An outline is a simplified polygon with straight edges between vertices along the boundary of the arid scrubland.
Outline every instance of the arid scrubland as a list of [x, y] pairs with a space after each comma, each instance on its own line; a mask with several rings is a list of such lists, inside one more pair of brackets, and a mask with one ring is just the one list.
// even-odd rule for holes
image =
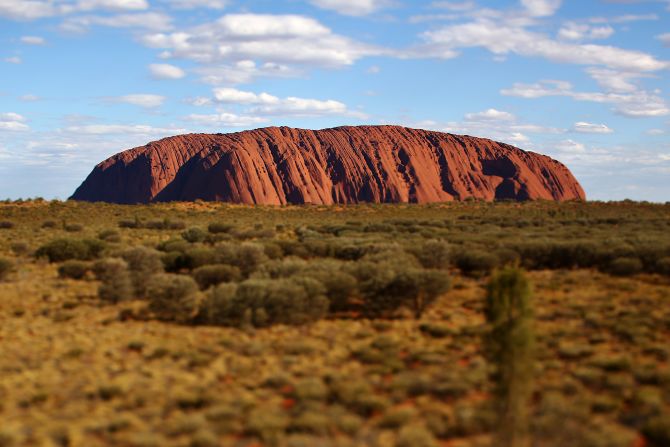
[[[506, 389], [496, 379], [495, 363], [514, 355], [525, 374], [507, 382], [527, 404], [527, 435], [534, 446], [633, 447], [670, 445], [670, 206], [635, 203], [459, 203], [439, 205], [365, 205], [349, 207], [249, 207], [199, 202], [138, 206], [30, 201], [0, 204], [0, 446], [390, 446], [407, 447], [491, 445], [501, 418], [497, 401]], [[494, 332], [490, 298], [516, 293], [530, 306], [522, 323], [506, 332]], [[492, 333], [526, 341], [529, 350], [513, 355], [490, 343]]]

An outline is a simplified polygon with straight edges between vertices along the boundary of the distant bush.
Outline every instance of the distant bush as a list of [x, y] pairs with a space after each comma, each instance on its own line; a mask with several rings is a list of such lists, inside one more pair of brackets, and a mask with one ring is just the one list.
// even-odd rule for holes
[[225, 233], [229, 233], [234, 227], [233, 225], [221, 223], [211, 223], [208, 227], [208, 231], [211, 233], [216, 234]]
[[49, 221], [44, 221], [41, 226], [44, 229], [49, 229], [57, 227], [57, 222], [56, 222], [52, 220], [47, 220]]
[[459, 252], [455, 258], [455, 265], [466, 275], [476, 276], [489, 273], [492, 270], [497, 266], [499, 261], [496, 255], [479, 249], [464, 249], [466, 250]]
[[142, 226], [141, 220], [137, 217], [136, 216], [134, 220], [122, 220], [118, 222], [119, 229], [120, 228], [125, 228], [134, 229], [141, 228]]
[[188, 243], [188, 242], [181, 238], [177, 239], [170, 239], [162, 242], [158, 244], [156, 248], [160, 251], [165, 252], [178, 252], [183, 253], [192, 248], [192, 245]]
[[63, 227], [64, 230], [68, 232], [79, 232], [83, 230], [84, 228], [84, 226], [80, 224], [65, 224]]
[[450, 251], [449, 244], [443, 241], [433, 240], [429, 240], [420, 245], [412, 250], [410, 251], [419, 261], [424, 268], [435, 269], [445, 269], [449, 267], [450, 255]]
[[[175, 259], [175, 266], [177, 267], [177, 271], [184, 269], [189, 270], [193, 270], [206, 265], [210, 265], [219, 264], [221, 260], [219, 254], [213, 248], [197, 247], [193, 247]], [[235, 263], [229, 263], [232, 265]]]
[[159, 320], [166, 321], [173, 321], [181, 323], [185, 323], [192, 322], [197, 314], [201, 298], [197, 284], [194, 279], [188, 276], [165, 273], [154, 275], [147, 283], [146, 291], [149, 301], [149, 309]]
[[118, 231], [109, 229], [111, 230], [105, 230], [101, 231], [98, 235], [98, 239], [102, 240], [106, 242], [116, 243], [121, 241], [121, 237]]
[[643, 265], [639, 258], [624, 257], [620, 257], [622, 258], [617, 258], [610, 262], [610, 264], [606, 267], [606, 271], [611, 274], [617, 276], [631, 276], [640, 273], [643, 269]]
[[2, 258], [0, 258], [0, 281], [5, 280], [11, 272], [13, 270], [14, 266], [12, 262], [6, 259]]
[[164, 271], [161, 253], [153, 249], [142, 246], [140, 246], [124, 251], [120, 256], [126, 261], [130, 273], [136, 297], [141, 298], [146, 296], [146, 288], [147, 281], [151, 276]]
[[205, 231], [200, 228], [193, 227], [188, 229], [181, 234], [182, 238], [188, 242], [193, 243], [204, 242], [208, 235]]
[[205, 290], [212, 286], [227, 282], [239, 281], [242, 277], [240, 270], [237, 267], [229, 265], [205, 265], [194, 270], [192, 275], [198, 284], [201, 290]]
[[235, 326], [250, 325], [262, 327], [278, 324], [300, 325], [314, 321], [324, 317], [328, 310], [328, 301], [325, 295], [325, 289], [319, 282], [310, 278], [299, 277], [276, 279], [249, 279], [236, 286], [228, 284], [223, 284], [211, 290], [205, 302], [204, 306], [212, 324]]
[[232, 307], [239, 306], [235, 301], [238, 285], [235, 283], [224, 283], [213, 288], [209, 291], [200, 308], [198, 319], [199, 322], [209, 324], [223, 326], [240, 326], [244, 317], [244, 312]]
[[27, 242], [19, 241], [11, 244], [10, 247], [12, 251], [15, 255], [20, 256], [24, 255], [30, 252], [30, 247]]
[[65, 262], [59, 266], [58, 271], [59, 277], [64, 278], [68, 278], [72, 279], [79, 280], [83, 279], [91, 268], [91, 266], [88, 262], [77, 260], [70, 260]]
[[42, 246], [36, 251], [35, 256], [48, 258], [50, 262], [60, 262], [72, 259], [83, 260], [90, 260], [98, 258], [105, 248], [104, 242], [93, 239], [56, 239]]
[[656, 270], [658, 273], [670, 276], [670, 257], [665, 257], [660, 259], [659, 259], [656, 264]]
[[268, 256], [266, 255], [264, 246], [255, 243], [245, 242], [241, 244], [227, 243], [223, 243], [216, 246], [216, 254], [214, 258], [217, 261], [209, 263], [220, 263], [237, 266], [245, 277], [257, 270], [259, 266], [268, 260]]
[[106, 258], [95, 262], [92, 269], [97, 279], [102, 282], [98, 290], [98, 295], [101, 300], [113, 303], [133, 299], [135, 296], [132, 282], [127, 263], [123, 259], [113, 258]]
[[9, 221], [0, 221], [0, 229], [11, 229], [15, 227], [15, 225], [13, 222]]
[[450, 281], [448, 276], [445, 272], [434, 270], [426, 270], [414, 268], [394, 271], [383, 271], [386, 267], [382, 264], [378, 264], [369, 271], [374, 273], [360, 284], [363, 294], [365, 314], [374, 317], [383, 317], [392, 316], [394, 312], [404, 307], [412, 311], [417, 318], [421, 316], [425, 309], [450, 288]]
[[144, 228], [154, 230], [179, 230], [185, 228], [185, 223], [178, 221], [171, 221], [170, 219], [166, 218], [162, 220], [156, 220], [147, 222], [143, 222], [137, 215], [133, 220], [122, 220], [117, 223], [120, 228], [139, 229]]
[[641, 431], [648, 442], [649, 447], [661, 447], [670, 445], [670, 423], [666, 413], [665, 417], [661, 416], [658, 416], [650, 420], [643, 426]]

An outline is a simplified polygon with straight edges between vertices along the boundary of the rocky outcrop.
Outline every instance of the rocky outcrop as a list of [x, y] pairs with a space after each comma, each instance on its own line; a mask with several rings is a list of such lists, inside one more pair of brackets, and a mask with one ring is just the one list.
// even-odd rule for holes
[[193, 134], [170, 137], [122, 152], [100, 163], [70, 198], [75, 200], [113, 202], [129, 204], [162, 201], [190, 201], [197, 200], [273, 205], [310, 203], [319, 204], [374, 202], [442, 202], [467, 199], [558, 200], [585, 199], [583, 190], [566, 166], [548, 157], [486, 139], [394, 126], [358, 126], [328, 129], [316, 131], [283, 127], [273, 127], [228, 134]]

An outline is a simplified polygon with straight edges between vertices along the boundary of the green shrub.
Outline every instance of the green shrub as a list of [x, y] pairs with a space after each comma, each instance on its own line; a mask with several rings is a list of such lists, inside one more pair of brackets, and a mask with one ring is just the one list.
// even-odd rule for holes
[[236, 264], [241, 271], [245, 276], [249, 276], [252, 273], [264, 262], [268, 259], [265, 253], [264, 246], [252, 243], [242, 243], [237, 250], [237, 260]]
[[197, 318], [198, 322], [221, 326], [241, 326], [240, 315], [244, 316], [244, 309], [235, 309], [236, 306], [241, 307], [236, 301], [237, 283], [223, 283], [209, 290], [201, 306], [199, 314]]
[[112, 303], [117, 303], [122, 301], [134, 299], [135, 297], [133, 286], [127, 263], [123, 259], [113, 258], [105, 258], [94, 263], [92, 269], [97, 279], [102, 282], [98, 289], [98, 295], [101, 300]]
[[534, 335], [532, 326], [533, 322], [533, 314], [530, 285], [523, 271], [517, 268], [509, 267], [493, 275], [488, 285], [485, 309], [486, 318], [490, 328], [485, 338], [485, 352], [488, 360], [495, 369], [494, 375], [495, 393], [497, 445], [504, 446], [515, 446], [527, 439], [529, 426], [528, 413], [532, 392]]
[[666, 413], [665, 417], [659, 416], [647, 422], [641, 430], [647, 441], [649, 447], [662, 447], [670, 445], [670, 420]]
[[150, 278], [147, 284], [146, 291], [149, 301], [149, 309], [159, 320], [183, 323], [192, 322], [197, 313], [201, 298], [197, 284], [192, 278], [188, 276], [165, 273], [161, 273]]
[[84, 229], [83, 225], [79, 224], [65, 224], [63, 227], [64, 230], [68, 232], [79, 232], [83, 230]]
[[481, 250], [475, 249], [471, 249], [460, 253], [456, 256], [455, 261], [456, 266], [460, 269], [463, 274], [471, 276], [475, 276], [490, 273], [498, 264], [499, 261], [495, 254]]
[[36, 251], [35, 256], [48, 258], [50, 262], [61, 262], [72, 259], [83, 260], [91, 260], [99, 257], [105, 247], [104, 242], [93, 239], [56, 239], [42, 246]]
[[109, 229], [111, 230], [105, 230], [101, 231], [98, 235], [98, 239], [102, 240], [106, 242], [116, 243], [121, 241], [121, 237], [118, 231]]
[[2, 258], [0, 258], [0, 281], [5, 280], [11, 272], [13, 270], [14, 266], [12, 262], [6, 259]]
[[129, 249], [121, 253], [121, 257], [127, 262], [136, 297], [141, 298], [146, 296], [146, 288], [147, 280], [153, 275], [163, 272], [163, 263], [161, 254], [156, 250], [142, 246]]
[[425, 427], [418, 425], [407, 425], [400, 430], [395, 446], [396, 447], [436, 447], [438, 444], [432, 433]]
[[164, 252], [175, 252], [184, 253], [193, 247], [189, 243], [182, 238], [176, 239], [171, 239], [161, 242], [157, 247], [158, 250]]
[[[184, 269], [189, 270], [194, 270], [200, 267], [208, 265], [219, 264], [220, 262], [220, 256], [214, 249], [202, 247], [194, 247], [179, 256], [175, 261], [176, 265], [175, 265], [178, 270]], [[234, 262], [229, 265], [235, 265]]]
[[200, 228], [192, 227], [181, 233], [183, 239], [190, 243], [197, 243], [205, 241], [208, 235], [205, 231]]
[[118, 224], [119, 228], [123, 228], [136, 229], [143, 227], [142, 226], [141, 220], [136, 216], [134, 220], [122, 220], [118, 222]]
[[423, 243], [411, 251], [419, 261], [424, 268], [433, 269], [446, 269], [449, 267], [450, 257], [450, 249], [448, 244], [445, 241], [431, 240]]
[[300, 277], [277, 279], [250, 279], [241, 283], [235, 289], [229, 284], [223, 284], [211, 290], [204, 304], [210, 323], [234, 326], [251, 325], [259, 327], [269, 326], [275, 324], [285, 324], [296, 325], [308, 323], [324, 317], [328, 310], [328, 299], [324, 296], [325, 288], [317, 281], [310, 278]]
[[68, 278], [72, 279], [79, 280], [83, 279], [90, 270], [91, 266], [88, 262], [76, 260], [70, 260], [65, 262], [59, 266], [58, 271], [59, 277], [64, 278]]
[[445, 272], [436, 270], [425, 270], [412, 263], [411, 259], [396, 255], [391, 257], [381, 254], [382, 262], [371, 262], [366, 259], [375, 259], [376, 255], [370, 257], [366, 256], [365, 260], [350, 265], [349, 269], [352, 274], [357, 276], [359, 287], [363, 300], [363, 313], [371, 317], [386, 317], [393, 316], [399, 309], [404, 308], [411, 310], [416, 317], [420, 317], [426, 307], [436, 300], [438, 296], [447, 291], [450, 285], [449, 277]]
[[213, 234], [228, 233], [234, 228], [234, 226], [229, 224], [219, 223], [211, 223], [208, 227], [208, 231]]
[[241, 280], [242, 276], [238, 267], [227, 265], [205, 265], [194, 270], [192, 275], [198, 284], [201, 290], [205, 290], [212, 286], [215, 286], [221, 283], [228, 282], [232, 282]]
[[17, 256], [22, 256], [28, 254], [30, 251], [30, 247], [27, 242], [20, 241], [12, 243], [10, 247], [13, 253]]
[[666, 257], [659, 259], [656, 264], [656, 271], [661, 274], [668, 276], [670, 276], [670, 257]]
[[607, 272], [615, 276], [631, 276], [640, 273], [643, 269], [643, 265], [639, 258], [624, 257], [620, 257], [615, 259], [611, 261], [607, 267]]

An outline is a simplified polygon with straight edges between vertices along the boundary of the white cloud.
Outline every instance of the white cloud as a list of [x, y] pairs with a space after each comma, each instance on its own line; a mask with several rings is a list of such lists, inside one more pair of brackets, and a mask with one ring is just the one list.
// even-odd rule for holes
[[426, 122], [420, 123], [422, 127], [426, 127], [447, 132], [489, 138], [493, 140], [515, 145], [531, 145], [531, 138], [526, 134], [558, 134], [564, 132], [561, 129], [546, 127], [534, 124], [521, 122], [516, 116], [508, 112], [491, 108], [481, 112], [469, 113], [465, 115], [463, 121], [458, 122], [456, 121], [449, 122], [443, 125], [433, 122]]
[[627, 23], [637, 21], [654, 21], [659, 19], [659, 16], [656, 14], [649, 14], [637, 15], [627, 14], [629, 15], [624, 15], [607, 18], [608, 17], [595, 17], [588, 20], [592, 23]]
[[262, 123], [267, 122], [267, 118], [245, 115], [238, 115], [233, 113], [221, 112], [222, 113], [210, 114], [192, 114], [185, 117], [184, 119], [190, 121], [209, 127], [246, 127]]
[[206, 83], [214, 85], [249, 83], [259, 77], [292, 77], [300, 74], [300, 70], [286, 65], [267, 62], [259, 66], [253, 61], [249, 60], [241, 60], [228, 65], [208, 65], [197, 68], [194, 71], [202, 76], [201, 80]]
[[25, 123], [26, 119], [22, 115], [11, 112], [6, 113], [0, 113], [0, 131], [4, 130], [11, 131], [22, 131], [29, 130], [29, 126]]
[[645, 132], [647, 134], [653, 136], [657, 136], [664, 135], [668, 132], [667, 131], [663, 129], [659, 129], [653, 128], [655, 129], [650, 129]]
[[371, 66], [366, 70], [366, 73], [371, 74], [378, 74], [381, 72], [381, 68], [379, 66], [375, 65]]
[[79, 0], [73, 8], [78, 11], [89, 11], [98, 9], [111, 10], [145, 10], [149, 8], [149, 4], [147, 0]]
[[561, 0], [521, 0], [521, 3], [525, 8], [530, 15], [536, 17], [541, 17], [552, 16], [560, 8], [561, 4]]
[[389, 6], [389, 0], [308, 0], [313, 5], [323, 9], [332, 10], [344, 15], [355, 16], [363, 16], [371, 14], [385, 7]]
[[491, 108], [483, 112], [474, 113], [470, 113], [465, 115], [466, 120], [471, 121], [483, 120], [488, 121], [490, 120], [495, 121], [510, 121], [515, 119], [514, 115], [508, 112], [501, 111]]
[[615, 92], [633, 92], [639, 89], [637, 85], [631, 82], [632, 80], [646, 76], [643, 74], [632, 72], [624, 72], [615, 70], [600, 68], [590, 68], [585, 71], [606, 91]]
[[354, 111], [350, 111], [344, 103], [333, 100], [322, 100], [307, 98], [291, 97], [281, 98], [264, 92], [257, 93], [230, 88], [216, 88], [213, 90], [216, 101], [222, 103], [253, 106], [249, 111], [256, 115], [265, 115], [301, 116], [306, 117], [329, 115], [339, 115], [356, 117], [363, 119], [368, 118], [365, 114]]
[[670, 33], [665, 33], [658, 36], [657, 35], [657, 39], [661, 41], [665, 46], [670, 46]]
[[28, 45], [44, 45], [46, 42], [44, 38], [37, 36], [24, 36], [20, 38], [21, 42]]
[[586, 149], [584, 144], [575, 141], [570, 139], [562, 141], [555, 145], [555, 147], [559, 152], [578, 153], [583, 153]]
[[238, 90], [233, 88], [217, 88], [213, 90], [215, 99], [220, 102], [228, 103], [247, 104], [277, 104], [281, 101], [278, 97], [265, 93], [256, 94], [256, 93]]
[[295, 15], [246, 14], [228, 14], [215, 21], [177, 32], [148, 34], [142, 38], [142, 42], [150, 47], [168, 51], [170, 57], [192, 60], [200, 64], [209, 83], [238, 79], [244, 82], [258, 75], [277, 75], [297, 74], [305, 67], [317, 67], [334, 68], [350, 65], [362, 57], [373, 54], [382, 54], [382, 50], [356, 42], [346, 37], [335, 34], [328, 28], [312, 18]]
[[597, 124], [585, 122], [578, 122], [574, 124], [573, 129], [575, 132], [582, 133], [607, 134], [613, 133], [613, 130], [604, 124]]
[[476, 3], [472, 0], [468, 0], [459, 2], [451, 1], [436, 1], [432, 2], [430, 6], [437, 9], [445, 9], [451, 11], [455, 11], [459, 12], [466, 11], [470, 11], [476, 7]]
[[93, 26], [102, 26], [116, 28], [129, 28], [144, 29], [152, 31], [164, 31], [172, 29], [172, 18], [164, 13], [154, 12], [145, 12], [147, 13], [120, 14], [109, 16], [79, 16], [67, 18], [59, 27], [65, 32], [83, 33]]
[[0, 16], [17, 20], [32, 20], [51, 16], [57, 14], [57, 9], [50, 1], [42, 0], [0, 0]]
[[659, 60], [651, 55], [639, 51], [627, 50], [609, 46], [590, 44], [578, 44], [552, 40], [544, 34], [530, 31], [521, 26], [508, 25], [487, 19], [480, 19], [473, 22], [443, 27], [434, 31], [425, 32], [423, 36], [428, 45], [420, 50], [438, 57], [449, 58], [457, 55], [456, 51], [461, 48], [482, 47], [497, 55], [517, 54], [523, 56], [544, 58], [554, 62], [584, 65], [601, 65], [616, 69], [641, 72], [662, 70], [670, 67], [668, 62]]
[[5, 62], [8, 63], [17, 65], [22, 63], [22, 59], [20, 57], [16, 56], [12, 56], [4, 59]]
[[178, 9], [194, 9], [198, 8], [217, 9], [223, 9], [227, 6], [228, 2], [227, 0], [163, 0], [164, 3], [168, 4], [171, 8]]
[[508, 96], [514, 96], [531, 99], [554, 96], [568, 97], [580, 101], [611, 104], [615, 105], [615, 112], [628, 117], [649, 117], [664, 116], [670, 114], [670, 109], [663, 98], [656, 92], [650, 92], [639, 90], [628, 93], [575, 92], [570, 83], [559, 81], [542, 81], [539, 83], [531, 84], [515, 83], [512, 88], [502, 90], [501, 94]]
[[21, 101], [28, 102], [32, 102], [40, 100], [41, 98], [36, 95], [30, 94], [25, 94], [27, 95], [22, 95], [20, 98]]
[[65, 0], [0, 0], [0, 17], [4, 17], [15, 20], [33, 20], [85, 11], [101, 10], [118, 11], [132, 11], [145, 10], [149, 8], [149, 4], [147, 0], [79, 0], [75, 1]]
[[111, 99], [111, 101], [116, 102], [125, 103], [147, 108], [153, 108], [161, 106], [164, 102], [166, 98], [163, 96], [151, 94], [130, 94]]
[[183, 101], [194, 106], [199, 107], [207, 106], [212, 104], [212, 100], [210, 98], [202, 97], [197, 97], [193, 98], [188, 98]]
[[70, 126], [64, 129], [67, 132], [76, 134], [95, 135], [122, 134], [121, 135], [129, 134], [140, 135], [145, 135], [149, 137], [160, 135], [173, 135], [187, 133], [188, 129], [178, 128], [159, 128], [147, 125], [135, 125], [113, 124], [90, 124], [92, 125]]
[[568, 22], [563, 25], [559, 31], [558, 37], [565, 40], [570, 40], [577, 41], [588, 40], [605, 39], [614, 34], [614, 29], [608, 25], [604, 26], [592, 26], [588, 24], [581, 24], [573, 22]]
[[186, 76], [184, 71], [180, 68], [176, 66], [169, 64], [151, 64], [149, 67], [150, 72], [152, 77], [156, 79], [180, 79]]

